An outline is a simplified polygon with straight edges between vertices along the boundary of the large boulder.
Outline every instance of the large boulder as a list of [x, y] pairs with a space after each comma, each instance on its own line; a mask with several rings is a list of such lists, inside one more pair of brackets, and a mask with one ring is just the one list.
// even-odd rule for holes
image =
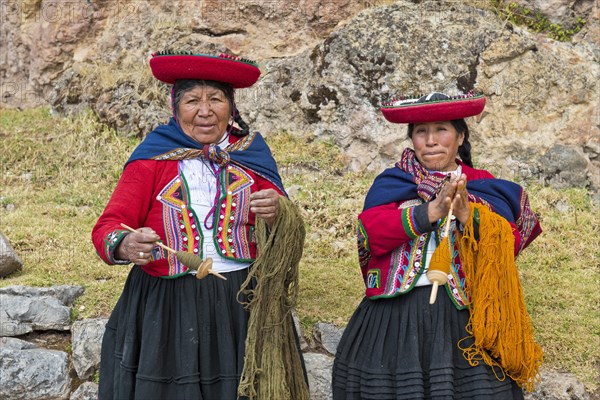
[[5, 277], [18, 270], [22, 268], [22, 262], [20, 258], [14, 250], [10, 244], [9, 240], [0, 232], [0, 278]]
[[[533, 178], [545, 179], [541, 166], [545, 152], [558, 142], [580, 147], [600, 133], [596, 123], [599, 111], [597, 77], [600, 70], [592, 46], [557, 42], [505, 24], [490, 11], [451, 2], [427, 2], [419, 3], [399, 2], [393, 5], [365, 10], [311, 51], [290, 59], [269, 61], [267, 68], [272, 72], [260, 82], [250, 113], [252, 125], [268, 132], [282, 127], [293, 132], [307, 132], [333, 137], [350, 157], [352, 169], [380, 169], [398, 157], [402, 148], [407, 145], [404, 126], [388, 124], [381, 116], [377, 106], [383, 100], [395, 95], [436, 90], [452, 93], [474, 89], [482, 90], [488, 99], [484, 114], [470, 120], [475, 162], [505, 177], [519, 176], [521, 163], [532, 165]], [[506, 165], [505, 159], [516, 154], [519, 163]]]

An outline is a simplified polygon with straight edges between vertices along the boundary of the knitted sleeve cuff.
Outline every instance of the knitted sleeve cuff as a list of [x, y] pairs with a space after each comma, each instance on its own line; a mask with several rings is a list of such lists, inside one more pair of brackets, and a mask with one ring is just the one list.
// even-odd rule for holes
[[414, 208], [414, 214], [417, 226], [420, 232], [427, 233], [436, 230], [438, 226], [437, 221], [433, 223], [429, 223], [428, 210], [429, 203], [427, 202], [415, 207]]
[[130, 233], [124, 230], [115, 230], [107, 235], [104, 240], [105, 248], [105, 253], [108, 260], [111, 264], [126, 265], [132, 262], [129, 260], [121, 260], [115, 258], [115, 251], [120, 242]]
[[428, 202], [420, 205], [406, 208], [402, 210], [402, 221], [404, 229], [407, 235], [412, 239], [434, 230], [437, 228], [437, 223], [430, 223], [428, 217]]

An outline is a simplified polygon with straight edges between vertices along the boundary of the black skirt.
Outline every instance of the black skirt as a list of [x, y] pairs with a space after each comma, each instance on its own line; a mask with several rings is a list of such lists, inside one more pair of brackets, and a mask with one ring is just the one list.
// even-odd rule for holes
[[[223, 274], [227, 277], [225, 281], [211, 275], [199, 280], [192, 276], [170, 279], [152, 277], [136, 266], [129, 275], [122, 294], [107, 324], [102, 344], [99, 391], [99, 400], [129, 399], [152, 400], [233, 400], [237, 399], [237, 388], [243, 367], [245, 342], [249, 313], [238, 301], [238, 292], [248, 273], [247, 269]], [[245, 301], [247, 297], [241, 296], [239, 300]]]
[[[459, 340], [468, 337], [465, 328], [469, 318], [469, 311], [457, 309], [441, 287], [435, 305], [429, 305], [431, 286], [417, 287], [407, 294], [389, 299], [363, 300], [349, 322], [338, 347], [333, 369], [333, 400], [374, 399], [386, 400], [415, 399], [453, 399], [514, 400], [523, 399], [523, 392], [511, 378], [500, 376], [502, 381], [497, 378], [492, 368], [483, 363], [472, 367], [465, 359], [457, 344]], [[460, 342], [462, 347], [470, 345], [472, 340]]]

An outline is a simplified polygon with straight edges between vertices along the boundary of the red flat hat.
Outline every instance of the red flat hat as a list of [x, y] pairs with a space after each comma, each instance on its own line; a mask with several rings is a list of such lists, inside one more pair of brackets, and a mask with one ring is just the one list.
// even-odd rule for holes
[[223, 54], [216, 56], [200, 54], [194, 54], [190, 52], [167, 52], [155, 52], [150, 60], [150, 67], [155, 78], [165, 83], [172, 84], [177, 80], [182, 79], [211, 80], [231, 84], [233, 88], [244, 88], [252, 86], [258, 79], [261, 72], [256, 63], [250, 60], [234, 56]]
[[434, 92], [428, 95], [417, 98], [411, 98], [391, 101], [383, 104], [381, 110], [385, 118], [392, 123], [421, 123], [443, 121], [447, 121], [464, 118], [480, 114], [484, 109], [486, 101], [482, 93], [470, 93], [451, 97], [441, 93]]

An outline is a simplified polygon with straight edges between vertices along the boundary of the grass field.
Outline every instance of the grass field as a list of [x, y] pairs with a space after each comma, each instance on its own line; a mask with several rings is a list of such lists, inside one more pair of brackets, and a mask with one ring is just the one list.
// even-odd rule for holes
[[[99, 123], [91, 113], [71, 119], [52, 117], [45, 108], [28, 111], [0, 110], [0, 231], [8, 238], [25, 265], [22, 270], [0, 281], [0, 286], [17, 285], [47, 286], [63, 284], [80, 285], [87, 289], [74, 308], [74, 319], [107, 316], [118, 298], [129, 267], [105, 265], [99, 260], [91, 243], [90, 232], [113, 190], [124, 163], [139, 140], [120, 137]], [[530, 184], [528, 189], [533, 207], [540, 215], [544, 233], [518, 259], [528, 308], [532, 316], [537, 336], [545, 351], [545, 368], [573, 372], [591, 391], [597, 388], [600, 357], [600, 233], [599, 210], [584, 190], [557, 190]], [[355, 236], [355, 220], [374, 175], [346, 172], [344, 155], [331, 143], [308, 137], [299, 138], [285, 131], [268, 135], [268, 141], [278, 162], [284, 182], [303, 211], [307, 229], [307, 238], [301, 268], [298, 313], [307, 332], [317, 320], [344, 326], [362, 296], [363, 287], [357, 262]]]

